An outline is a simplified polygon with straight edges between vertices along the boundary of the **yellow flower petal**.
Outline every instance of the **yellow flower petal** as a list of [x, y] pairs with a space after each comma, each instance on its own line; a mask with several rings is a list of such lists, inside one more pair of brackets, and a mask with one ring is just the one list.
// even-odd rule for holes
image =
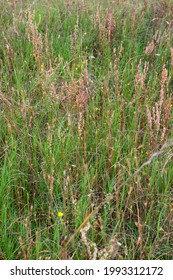
[[58, 217], [62, 217], [63, 215], [63, 213], [59, 211], [58, 213]]

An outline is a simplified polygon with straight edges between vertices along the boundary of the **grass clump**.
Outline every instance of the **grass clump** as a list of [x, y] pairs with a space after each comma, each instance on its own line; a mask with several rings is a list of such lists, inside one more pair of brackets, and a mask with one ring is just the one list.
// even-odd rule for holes
[[35, 3], [20, 0], [16, 2], [6, 1], [1, 2], [0, 23], [1, 31], [0, 38], [0, 158], [0, 225], [0, 258], [5, 259], [171, 259], [173, 247], [172, 152], [172, 98], [173, 52], [172, 1], [98, 1], [79, 1], [43, 0]]

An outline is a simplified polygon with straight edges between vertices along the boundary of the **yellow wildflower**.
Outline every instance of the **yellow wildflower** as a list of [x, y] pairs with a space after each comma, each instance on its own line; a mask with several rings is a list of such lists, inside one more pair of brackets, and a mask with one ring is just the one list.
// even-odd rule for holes
[[62, 217], [64, 214], [62, 212], [58, 211], [58, 217]]

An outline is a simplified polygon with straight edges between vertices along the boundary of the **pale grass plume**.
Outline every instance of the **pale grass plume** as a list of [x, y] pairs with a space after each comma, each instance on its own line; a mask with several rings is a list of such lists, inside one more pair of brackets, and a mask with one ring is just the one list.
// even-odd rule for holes
[[85, 227], [84, 227], [80, 230], [81, 236], [81, 240], [84, 244], [86, 248], [88, 256], [90, 260], [97, 260], [95, 259], [104, 260], [113, 260], [119, 258], [120, 254], [119, 253], [119, 249], [121, 245], [121, 243], [117, 241], [117, 236], [115, 235], [107, 242], [107, 246], [103, 247], [105, 248], [98, 249], [98, 248], [97, 244], [91, 241], [87, 236], [87, 234], [91, 227], [91, 224], [88, 222]]
[[159, 31], [157, 30], [150, 43], [146, 46], [145, 53], [147, 55], [151, 55], [149, 54], [153, 53], [154, 49], [157, 44], [159, 40], [159, 35], [158, 37]]
[[162, 72], [161, 84], [160, 99], [160, 105], [159, 103], [160, 107], [160, 111], [162, 106], [164, 100], [165, 90], [166, 83], [168, 76], [168, 71], [166, 67], [164, 66], [166, 65], [163, 65]]
[[88, 222], [85, 227], [83, 227], [80, 231], [81, 235], [81, 239], [84, 244], [86, 247], [89, 259], [91, 260], [95, 260], [97, 259], [98, 249], [96, 243], [95, 243], [88, 239], [86, 235], [90, 228], [91, 228], [91, 224]]
[[43, 47], [43, 42], [42, 37], [38, 30], [38, 28], [35, 21], [34, 16], [35, 18], [35, 12], [30, 10], [28, 10], [27, 21], [27, 34], [29, 42], [31, 43], [33, 55], [35, 58], [37, 62], [39, 70], [40, 70], [41, 66], [42, 57]]
[[110, 44], [111, 42], [111, 38], [112, 40], [113, 33], [116, 27], [116, 25], [113, 15], [113, 11], [110, 7], [110, 9], [107, 9], [105, 19], [105, 29], [107, 38], [109, 42]]
[[137, 67], [137, 71], [135, 77], [135, 83], [136, 89], [140, 86], [141, 89], [146, 90], [145, 82], [149, 67], [149, 62], [146, 62], [146, 60], [143, 67], [142, 64], [142, 59], [140, 59], [140, 60]]
[[[172, 99], [166, 97], [166, 89], [165, 91], [167, 80], [168, 82], [168, 71], [164, 64], [162, 68], [161, 83], [160, 96], [159, 101], [155, 102], [155, 105], [151, 108], [153, 109], [149, 109], [147, 101], [146, 109], [148, 126], [150, 131], [152, 132], [152, 130], [153, 130], [151, 143], [154, 143], [155, 149], [157, 149], [157, 147], [156, 143], [160, 141], [163, 143], [163, 141], [166, 141], [168, 134], [169, 123], [170, 115], [171, 103]], [[159, 132], [161, 132], [161, 138], [159, 141]]]

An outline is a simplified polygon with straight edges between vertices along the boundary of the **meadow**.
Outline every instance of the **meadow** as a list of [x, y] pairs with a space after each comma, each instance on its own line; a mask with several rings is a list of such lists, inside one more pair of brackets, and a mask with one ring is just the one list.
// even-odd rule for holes
[[164, 260], [173, 259], [173, 105], [173, 1], [165, 0], [144, 1], [116, 0], [42, 0], [38, 1], [10, 0], [0, 0], [0, 196], [0, 259], [82, 260], [107, 259], [127, 260], [132, 259]]

